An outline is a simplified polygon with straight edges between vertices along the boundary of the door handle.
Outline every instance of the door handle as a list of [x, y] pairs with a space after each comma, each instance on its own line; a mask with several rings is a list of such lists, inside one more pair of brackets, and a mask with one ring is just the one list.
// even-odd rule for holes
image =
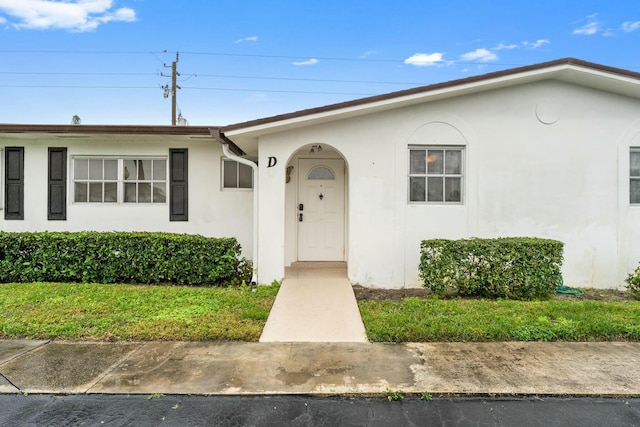
[[300, 213], [299, 216], [299, 222], [303, 222], [303, 213]]

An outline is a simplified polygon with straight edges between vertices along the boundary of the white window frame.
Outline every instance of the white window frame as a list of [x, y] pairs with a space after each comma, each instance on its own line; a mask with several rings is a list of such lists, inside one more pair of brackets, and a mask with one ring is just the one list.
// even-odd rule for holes
[[631, 183], [635, 181], [640, 182], [640, 174], [636, 175], [632, 175], [631, 166], [631, 157], [635, 152], [640, 157], [640, 147], [631, 147], [629, 153], [629, 201], [631, 206], [640, 206], [640, 200], [636, 201], [631, 200]]
[[[226, 157], [221, 157], [221, 165], [220, 169], [221, 173], [220, 178], [220, 187], [222, 191], [253, 191], [253, 173], [254, 173], [253, 169], [249, 166]], [[236, 186], [225, 186], [225, 169], [227, 163], [232, 163], [236, 164]], [[240, 177], [240, 173], [243, 171], [248, 171], [250, 174], [249, 180], [252, 185], [249, 187], [240, 187], [241, 180]], [[245, 175], [245, 179], [247, 178]]]
[[[72, 199], [72, 203], [78, 205], [98, 205], [149, 206], [168, 205], [169, 199], [168, 188], [169, 190], [169, 161], [167, 156], [110, 156], [88, 155], [75, 155], [71, 157], [70, 178], [70, 194]], [[117, 162], [116, 180], [103, 179], [97, 180], [86, 179], [76, 179], [75, 174], [76, 160], [108, 160]], [[104, 189], [103, 191], [103, 201], [89, 201], [89, 193], [87, 193], [87, 201], [77, 201], [75, 189], [76, 182], [97, 183], [116, 183], [116, 200], [112, 202], [104, 201]], [[125, 161], [164, 161], [165, 167], [164, 179], [154, 179], [153, 170], [149, 171], [150, 178], [142, 180], [135, 179], [129, 180], [125, 180]], [[150, 201], [125, 201], [125, 184], [136, 184], [136, 199], [139, 194], [137, 190], [139, 183], [149, 183], [151, 187]], [[161, 202], [154, 201], [153, 190], [155, 182], [164, 184], [165, 200]]]
[[[407, 199], [409, 204], [424, 205], [463, 205], [465, 200], [465, 176], [466, 170], [465, 166], [466, 160], [466, 146], [438, 145], [409, 145], [407, 152]], [[429, 150], [440, 151], [444, 151], [443, 168], [442, 173], [430, 173], [428, 169], [428, 156]], [[429, 192], [428, 183], [430, 177], [433, 178], [443, 178], [442, 201], [429, 201], [428, 196]], [[447, 178], [458, 178], [460, 181], [460, 193], [459, 200], [451, 201], [446, 200], [445, 188]], [[424, 178], [425, 182], [425, 200], [411, 200], [411, 177], [420, 178]], [[425, 151], [425, 173], [411, 172], [411, 151]], [[454, 152], [454, 151], [460, 152], [460, 173], [446, 173], [446, 151]]]

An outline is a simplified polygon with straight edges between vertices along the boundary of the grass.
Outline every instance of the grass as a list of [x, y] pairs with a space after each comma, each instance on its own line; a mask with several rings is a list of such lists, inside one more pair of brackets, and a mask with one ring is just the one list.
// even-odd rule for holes
[[[251, 292], [249, 287], [233, 288], [167, 286], [38, 283], [22, 284], [0, 284], [0, 338], [16, 338], [115, 341], [119, 340], [258, 341], [279, 287], [275, 285], [258, 287], [257, 292]], [[369, 340], [375, 342], [496, 341], [587, 341], [640, 340], [640, 301], [622, 301], [618, 302], [557, 300], [541, 301], [526, 301], [420, 298], [412, 297], [399, 301], [360, 301], [359, 305]]]
[[640, 301], [612, 302], [588, 301], [526, 301], [453, 299], [449, 300], [411, 297], [400, 301], [360, 301], [359, 307], [369, 340], [375, 342], [420, 342], [453, 341], [463, 342], [476, 341], [589, 341], [640, 340]]
[[277, 286], [260, 287], [253, 293], [249, 287], [235, 288], [169, 286], [149, 286], [114, 284], [29, 283], [25, 284], [0, 284], [0, 338], [56, 339], [113, 341], [118, 340], [188, 340], [257, 341], [261, 333], [278, 290]]

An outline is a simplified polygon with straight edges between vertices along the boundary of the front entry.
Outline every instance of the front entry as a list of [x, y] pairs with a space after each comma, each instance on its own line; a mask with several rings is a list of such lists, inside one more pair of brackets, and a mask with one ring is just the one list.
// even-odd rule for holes
[[298, 261], [345, 261], [345, 165], [343, 159], [319, 159], [298, 159], [298, 166], [298, 257]]

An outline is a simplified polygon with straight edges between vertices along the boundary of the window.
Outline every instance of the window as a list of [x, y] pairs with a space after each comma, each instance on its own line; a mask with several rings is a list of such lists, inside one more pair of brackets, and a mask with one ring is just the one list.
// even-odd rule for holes
[[142, 159], [104, 158], [90, 157], [82, 158], [78, 157], [73, 159], [73, 171], [74, 203], [166, 203], [167, 171], [167, 159]]
[[166, 189], [167, 173], [166, 160], [156, 160], [124, 160], [124, 203], [166, 203]]
[[630, 152], [630, 204], [640, 204], [640, 148], [632, 148]]
[[253, 169], [248, 165], [243, 164], [233, 160], [223, 159], [222, 162], [222, 184], [223, 189], [253, 189]]
[[418, 202], [462, 203], [463, 176], [463, 148], [455, 147], [432, 147], [410, 146], [409, 151], [409, 202]]
[[335, 180], [335, 176], [333, 172], [328, 168], [324, 166], [319, 166], [312, 169], [308, 175], [307, 179], [312, 180]]

